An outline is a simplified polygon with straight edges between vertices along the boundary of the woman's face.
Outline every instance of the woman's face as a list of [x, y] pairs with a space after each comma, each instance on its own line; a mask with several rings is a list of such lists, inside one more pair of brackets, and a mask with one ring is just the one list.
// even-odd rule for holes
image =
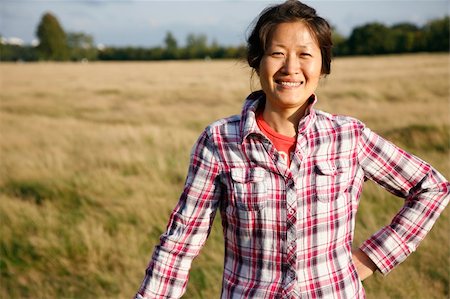
[[270, 109], [275, 112], [278, 111], [295, 111], [302, 107], [308, 99], [316, 90], [321, 74], [321, 70], [322, 58], [320, 49], [316, 41], [305, 24], [301, 22], [293, 22], [289, 23], [282, 23], [276, 26], [268, 39], [267, 49], [260, 63], [259, 75], [262, 88], [266, 95], [266, 109]]

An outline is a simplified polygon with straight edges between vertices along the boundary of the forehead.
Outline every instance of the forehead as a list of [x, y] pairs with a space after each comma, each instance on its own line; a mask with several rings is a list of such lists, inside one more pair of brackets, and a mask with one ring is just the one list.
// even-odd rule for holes
[[274, 26], [268, 36], [267, 41], [267, 45], [270, 46], [277, 44], [286, 46], [291, 45], [301, 46], [318, 47], [318, 43], [316, 38], [308, 25], [304, 22], [300, 21], [295, 22], [281, 23]]

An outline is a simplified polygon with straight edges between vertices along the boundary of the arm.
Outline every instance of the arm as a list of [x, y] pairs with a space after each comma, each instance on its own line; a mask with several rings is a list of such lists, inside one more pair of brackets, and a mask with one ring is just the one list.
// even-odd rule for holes
[[357, 248], [352, 251], [352, 258], [357, 271], [359, 277], [361, 281], [362, 281], [370, 276], [377, 270], [377, 266], [376, 265], [361, 249]]
[[366, 177], [374, 181], [392, 193], [405, 199], [403, 207], [393, 218], [391, 223], [377, 232], [361, 245], [360, 250], [367, 255], [384, 275], [388, 273], [418, 247], [419, 244], [430, 230], [440, 214], [448, 203], [450, 196], [450, 184], [446, 179], [428, 164], [416, 157], [409, 154], [367, 129], [363, 127], [359, 142], [358, 158]]
[[189, 170], [184, 189], [177, 205], [171, 215], [167, 229], [160, 239], [160, 244], [156, 246], [151, 260], [146, 271], [146, 275], [142, 283], [136, 298], [180, 298], [185, 291], [187, 283], [189, 270], [193, 259], [197, 256], [209, 233], [220, 198], [220, 184], [218, 183], [219, 165], [216, 159], [213, 147], [205, 131], [200, 137], [192, 150]]

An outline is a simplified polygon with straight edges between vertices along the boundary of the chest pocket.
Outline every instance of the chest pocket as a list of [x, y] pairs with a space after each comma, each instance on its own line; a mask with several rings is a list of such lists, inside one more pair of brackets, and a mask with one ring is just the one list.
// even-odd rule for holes
[[319, 201], [323, 202], [327, 202], [335, 199], [348, 188], [349, 181], [349, 168], [350, 163], [345, 161], [340, 161], [337, 163], [334, 161], [323, 161], [325, 162], [320, 162], [315, 165], [315, 187], [316, 195]]
[[258, 167], [253, 168], [235, 168], [231, 169], [231, 175], [233, 187], [233, 192], [236, 206], [240, 209], [251, 211], [259, 210], [265, 207], [267, 199], [267, 186], [265, 181], [267, 173], [265, 169]]

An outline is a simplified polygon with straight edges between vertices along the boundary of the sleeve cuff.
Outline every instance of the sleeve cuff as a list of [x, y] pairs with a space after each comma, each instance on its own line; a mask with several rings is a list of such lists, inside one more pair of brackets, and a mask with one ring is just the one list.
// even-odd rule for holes
[[377, 266], [380, 271], [383, 275], [387, 275], [390, 271], [407, 258], [411, 252], [407, 245], [403, 242], [401, 238], [391, 227], [387, 226], [376, 233], [362, 244], [360, 248]]

